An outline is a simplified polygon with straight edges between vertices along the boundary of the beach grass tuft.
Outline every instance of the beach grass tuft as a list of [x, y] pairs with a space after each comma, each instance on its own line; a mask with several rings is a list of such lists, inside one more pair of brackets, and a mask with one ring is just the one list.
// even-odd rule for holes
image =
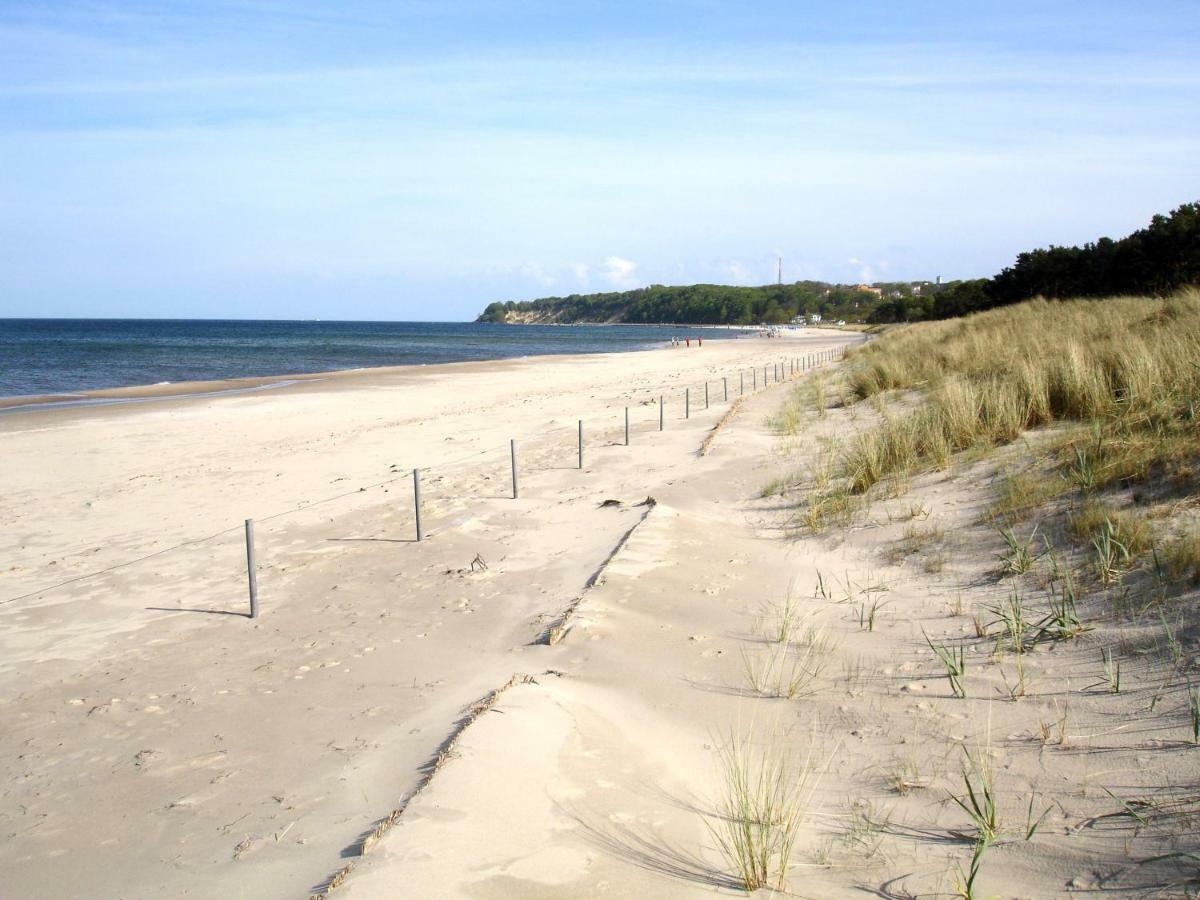
[[743, 736], [731, 733], [720, 749], [719, 762], [720, 793], [716, 805], [715, 821], [705, 822], [719, 849], [748, 893], [763, 888], [783, 890], [794, 846], [805, 818], [815, 781], [810, 759], [795, 761], [784, 742], [773, 738], [756, 747], [752, 735]]

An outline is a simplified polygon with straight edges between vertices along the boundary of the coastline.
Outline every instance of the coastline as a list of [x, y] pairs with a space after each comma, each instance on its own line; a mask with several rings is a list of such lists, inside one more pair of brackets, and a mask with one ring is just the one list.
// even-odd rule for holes
[[[29, 817], [0, 852], [12, 891], [66, 896], [181, 893], [201, 877], [212, 892], [295, 893], [317, 887], [338, 865], [339, 856], [413, 785], [466, 706], [535, 660], [536, 639], [636, 522], [636, 503], [660, 490], [727, 408], [716, 385], [742, 370], [747, 388], [773, 360], [849, 343], [852, 336], [808, 333], [798, 340], [713, 341], [702, 348], [555, 356], [347, 371], [258, 392], [161, 396], [179, 386], [155, 386], [159, 402], [19, 412], [0, 417], [6, 459], [0, 511], [10, 523], [0, 584], [0, 687], [9, 697], [13, 727], [1, 736], [9, 809], [24, 807]], [[256, 520], [262, 618], [245, 620], [245, 569], [241, 522]], [[412, 542], [411, 469], [422, 467], [426, 541]], [[509, 439], [519, 442], [523, 493], [514, 502], [509, 485]], [[586, 422], [585, 469], [576, 468], [576, 420]], [[623, 446], [621, 415], [631, 408], [632, 446]], [[658, 432], [656, 401], [666, 396], [666, 431]], [[61, 850], [73, 866], [49, 868], [43, 862]], [[709, 410], [702, 403], [705, 380], [714, 394]], [[684, 389], [691, 390], [691, 417], [684, 417]], [[599, 504], [614, 495], [623, 501], [617, 510]], [[470, 570], [477, 555], [489, 569]]]
[[[399, 376], [425, 371], [434, 371], [463, 366], [465, 371], [480, 371], [509, 362], [528, 360], [543, 360], [554, 362], [626, 354], [650, 353], [670, 348], [669, 344], [656, 344], [641, 349], [604, 351], [592, 353], [553, 353], [498, 357], [493, 359], [456, 361], [348, 368], [323, 371], [240, 377], [216, 380], [172, 382], [103, 388], [67, 393], [24, 395], [0, 397], [0, 416], [21, 412], [50, 412], [80, 408], [91, 408], [152, 401], [192, 400], [231, 394], [279, 390], [323, 381], [335, 383], [345, 379]], [[741, 331], [745, 326], [677, 326], [689, 328], [735, 328]], [[809, 329], [812, 334], [832, 330], [828, 329]], [[606, 327], [607, 323], [583, 323]]]
[[[1029, 648], [1017, 675], [978, 622], [1013, 592], [995, 571], [1005, 545], [987, 514], [1012, 458], [961, 459], [820, 528], [807, 525], [809, 489], [833, 466], [832, 449], [882, 420], [871, 404], [840, 406], [832, 352], [862, 338], [810, 331], [794, 340], [715, 341], [698, 348], [363, 371], [268, 391], [0, 417], [7, 466], [0, 477], [6, 567], [0, 571], [0, 684], [9, 724], [0, 734], [0, 868], [13, 895], [72, 897], [212, 895], [348, 897], [697, 897], [742, 891], [716, 839], [730, 748], [781, 752], [808, 774], [789, 889], [836, 897], [871, 885], [936, 896], [972, 863], [971, 823], [950, 799], [964, 796], [965, 760], [992, 760], [1002, 839], [990, 847], [975, 889], [1049, 897], [1106, 884], [1119, 896], [1141, 896], [1178, 876], [1170, 861], [1182, 831], [1168, 818], [1136, 832], [1079, 827], [1114, 815], [1114, 796], [1139, 797], [1192, 781], [1195, 767], [1180, 684], [1164, 694], [1159, 653], [1124, 656], [1124, 690], [1075, 687], [1066, 714], [1060, 682], [1102, 679], [1096, 642], [1159, 641], [1164, 624], [1108, 621], [1105, 594], [1079, 599], [1086, 638]], [[248, 618], [244, 519], [254, 519], [260, 617]], [[971, 669], [957, 692], [930, 648], [962, 645]], [[414, 468], [421, 479], [423, 540], [415, 539]], [[825, 362], [793, 376], [786, 359], [815, 354]]]
[[[189, 394], [213, 390], [259, 388], [268, 383], [325, 377], [338, 372], [475, 362], [484, 363], [511, 358], [660, 350], [679, 329], [701, 329], [709, 326], [587, 324], [623, 332], [605, 340], [581, 337], [587, 330], [582, 325], [551, 329], [547, 326], [495, 331], [475, 323], [370, 322], [329, 322], [325, 323], [139, 319], [135, 320], [95, 320], [102, 327], [93, 338], [90, 320], [17, 320], [23, 328], [1, 336], [0, 349], [9, 355], [10, 374], [29, 366], [27, 377], [3, 383], [41, 385], [42, 390], [14, 390], [0, 397], [0, 408], [92, 402], [97, 399], [154, 398], [174, 393]], [[53, 348], [64, 342], [71, 350], [59, 358]], [[657, 330], [657, 336], [629, 336], [644, 329]], [[89, 373], [85, 378], [71, 373], [77, 367]]]

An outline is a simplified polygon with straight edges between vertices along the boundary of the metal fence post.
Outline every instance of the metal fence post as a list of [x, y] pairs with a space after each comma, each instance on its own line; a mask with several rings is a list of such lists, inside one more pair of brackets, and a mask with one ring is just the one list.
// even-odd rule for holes
[[518, 469], [516, 443], [515, 438], [510, 441], [511, 464], [512, 472], [512, 491], [513, 499], [518, 499]]
[[582, 420], [578, 420], [578, 468], [582, 470], [583, 466], [584, 445], [583, 438], [583, 424]]
[[728, 380], [726, 376], [722, 376], [723, 390], [723, 398], [724, 402], [728, 403]]
[[690, 388], [685, 388], [685, 419], [690, 419]]
[[423, 538], [421, 518], [421, 491], [419, 473], [419, 469], [413, 468], [413, 482], [416, 542], [420, 542]]
[[664, 430], [664, 413], [663, 396], [660, 394], [659, 401], [659, 428], [660, 432]]
[[709, 409], [709, 383], [706, 381], [704, 386], [705, 390], [705, 409]]
[[629, 446], [630, 440], [629, 410], [630, 408], [626, 407], [624, 408], [625, 426], [625, 446]]
[[258, 616], [258, 600], [254, 546], [253, 519], [245, 519], [245, 533], [248, 580], [250, 612], [249, 617], [255, 620]]

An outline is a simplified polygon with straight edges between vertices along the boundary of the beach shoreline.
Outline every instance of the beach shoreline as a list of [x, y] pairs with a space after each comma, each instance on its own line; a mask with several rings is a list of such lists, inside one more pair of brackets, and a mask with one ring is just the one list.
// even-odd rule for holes
[[[527, 363], [532, 360], [553, 363], [599, 359], [615, 355], [650, 353], [667, 349], [681, 349], [665, 344], [636, 350], [617, 350], [594, 353], [569, 353], [498, 357], [493, 359], [346, 368], [325, 371], [239, 377], [215, 380], [171, 382], [103, 388], [73, 392], [0, 397], [0, 416], [22, 413], [40, 413], [76, 409], [96, 409], [134, 403], [195, 400], [227, 395], [308, 387], [317, 382], [326, 382], [338, 388], [349, 382], [401, 378], [425, 372], [456, 371], [479, 374], [508, 363]], [[834, 332], [834, 329], [810, 329], [810, 333]], [[688, 326], [698, 328], [723, 326]]]
[[[265, 391], [195, 395], [140, 403], [10, 413], [0, 418], [6, 460], [0, 511], [9, 522], [0, 585], [0, 683], [13, 723], [2, 737], [6, 789], [6, 843], [0, 857], [9, 890], [65, 896], [178, 894], [202, 878], [207, 890], [265, 895], [315, 889], [337, 868], [339, 855], [413, 786], [465, 707], [533, 660], [537, 640], [637, 520], [636, 503], [660, 490], [723, 414], [742, 375], [747, 395], [776, 398], [790, 360], [846, 344], [852, 336], [809, 333], [800, 340], [712, 341], [698, 347], [345, 371]], [[247, 620], [242, 519], [256, 520], [261, 619]], [[413, 468], [422, 469], [425, 541], [414, 543], [411, 486]], [[520, 446], [521, 499], [511, 498], [509, 440]], [[585, 467], [576, 460], [577, 420], [585, 422]], [[631, 411], [631, 445], [624, 446], [623, 407]], [[665, 397], [664, 431], [658, 431], [658, 397]], [[61, 851], [72, 865], [46, 867]]]
[[[324, 323], [138, 319], [134, 320], [17, 320], [23, 328], [5, 334], [0, 320], [0, 349], [9, 359], [8, 376], [29, 369], [34, 378], [0, 380], [3, 384], [40, 383], [42, 390], [11, 390], [0, 397], [0, 409], [135, 399], [233, 389], [256, 389], [272, 383], [331, 376], [335, 373], [474, 362], [485, 363], [512, 358], [653, 351], [668, 346], [674, 337], [719, 327], [723, 338], [743, 327], [587, 324], [615, 331], [611, 338], [582, 337], [590, 328], [569, 326], [493, 329], [491, 323], [337, 322]], [[88, 372], [87, 378], [62, 375], [77, 366]], [[629, 333], [656, 330], [658, 335], [630, 339]], [[247, 329], [257, 324], [268, 329], [264, 336]]]
[[[14, 896], [330, 895], [337, 898], [684, 896], [740, 893], [736, 867], [716, 839], [730, 748], [779, 751], [812, 777], [788, 875], [792, 888], [823, 897], [898, 882], [908, 894], [943, 894], [971, 863], [970, 820], [956, 805], [975, 760], [993, 767], [1001, 830], [976, 881], [979, 891], [1055, 897], [1103, 883], [1127, 897], [1168, 882], [1177, 821], [1148, 808], [1138, 833], [1080, 827], [1114, 815], [1113, 794], [1135, 798], [1194, 781], [1183, 682], [1164, 683], [1158, 653], [1125, 655], [1122, 691], [1105, 689], [1097, 645], [1157, 646], [1170, 623], [1111, 621], [1104, 592], [1079, 597], [1079, 639], [1027, 647], [1016, 670], [991, 617], [1014, 591], [996, 572], [1005, 544], [988, 512], [1017, 447], [921, 475], [846, 512], [814, 505], [818, 480], [833, 478], [837, 448], [883, 421], [887, 410], [839, 401], [838, 354], [862, 336], [808, 331], [791, 340], [717, 341], [687, 348], [351, 372], [271, 390], [0, 417], [4, 569], [0, 573], [0, 690], [7, 716], [0, 738], [0, 871]], [[259, 618], [249, 618], [245, 519], [252, 519]], [[955, 689], [933, 648], [959, 645], [969, 668]], [[421, 540], [415, 526], [416, 481], [421, 484]], [[1029, 585], [1029, 616], [1047, 601]]]

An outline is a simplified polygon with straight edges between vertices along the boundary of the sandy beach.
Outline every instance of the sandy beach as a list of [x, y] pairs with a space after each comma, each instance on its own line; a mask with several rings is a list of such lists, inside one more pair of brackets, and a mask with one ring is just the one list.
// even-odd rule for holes
[[[563, 665], [560, 650], [535, 643], [645, 512], [633, 505], [688, 474], [702, 439], [726, 410], [720, 378], [762, 385], [762, 367], [852, 342], [853, 334], [811, 331], [793, 340], [712, 341], [699, 348], [336, 373], [268, 391], [12, 414], [0, 418], [5, 457], [2, 689], [5, 700], [3, 842], [0, 858], [4, 896], [295, 896], [319, 889], [355, 852], [356, 843], [410, 791], [471, 703], [514, 676]], [[248, 621], [242, 521], [255, 518], [261, 617]], [[413, 543], [411, 470], [422, 466], [424, 542]], [[758, 431], [780, 386], [773, 384], [737, 416]], [[511, 500], [509, 439], [518, 440], [522, 497]], [[576, 469], [576, 422], [585, 421], [585, 468]], [[624, 406], [631, 407], [631, 447], [624, 447]], [[665, 396], [665, 431], [658, 432], [658, 395]], [[690, 388], [691, 418], [684, 419], [684, 388]]]
[[[744, 741], [784, 751], [810, 774], [786, 896], [954, 896], [968, 875], [976, 827], [962, 806], [965, 772], [986, 767], [1000, 822], [974, 883], [975, 896], [1177, 895], [1186, 882], [1193, 760], [1182, 680], [1170, 679], [1156, 619], [1107, 624], [1085, 603], [1088, 630], [1075, 641], [1032, 646], [1017, 673], [987, 619], [1011, 588], [994, 574], [1003, 541], [985, 515], [998, 471], [1019, 448], [920, 477], [842, 526], [816, 534], [799, 527], [794, 503], [763, 488], [797, 470], [819, 479], [831, 443], [879, 421], [866, 405], [811, 412], [789, 438], [772, 424], [814, 378], [836, 378], [836, 358], [763, 389], [763, 366], [852, 346], [860, 335], [807, 329], [780, 340], [749, 339], [635, 353], [340, 373], [271, 390], [3, 416], [5, 553], [0, 680], [5, 712], [0, 895], [18, 897], [674, 897], [745, 894], [719, 843], [722, 753]], [[242, 519], [255, 518], [261, 617], [247, 619]], [[958, 698], [931, 645], [963, 645], [969, 690]], [[411, 468], [422, 467], [424, 541], [414, 542]], [[1104, 647], [1123, 647], [1123, 687], [1106, 687]], [[518, 441], [520, 498], [512, 499], [509, 440]], [[1177, 656], [1195, 653], [1195, 635], [1179, 632]], [[582, 471], [575, 456], [578, 419], [587, 438]], [[787, 641], [772, 637], [789, 609]]]

